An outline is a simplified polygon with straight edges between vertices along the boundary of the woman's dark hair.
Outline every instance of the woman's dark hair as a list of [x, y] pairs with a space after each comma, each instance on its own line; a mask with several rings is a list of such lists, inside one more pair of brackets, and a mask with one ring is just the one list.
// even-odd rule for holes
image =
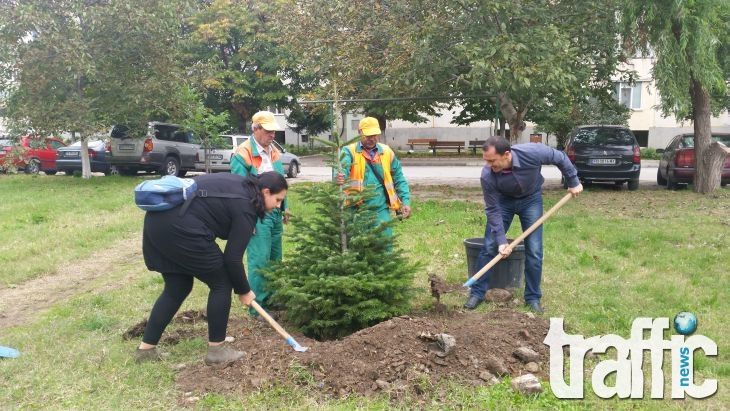
[[271, 194], [277, 194], [283, 190], [288, 190], [288, 184], [286, 180], [282, 175], [275, 171], [270, 171], [263, 173], [259, 174], [258, 178], [260, 189], [266, 188], [270, 190]]
[[284, 190], [288, 189], [288, 184], [284, 176], [275, 171], [269, 171], [256, 176], [250, 175], [247, 176], [244, 184], [251, 188], [253, 192], [253, 196], [251, 201], [255, 208], [258, 216], [261, 220], [265, 214], [265, 208], [263, 196], [261, 192], [264, 188], [269, 189], [271, 194], [277, 194]]

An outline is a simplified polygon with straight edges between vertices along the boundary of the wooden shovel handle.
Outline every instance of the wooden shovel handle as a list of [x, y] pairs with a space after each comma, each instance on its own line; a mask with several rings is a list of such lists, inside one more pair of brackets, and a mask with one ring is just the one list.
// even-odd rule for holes
[[257, 312], [260, 315], [285, 339], [289, 339], [292, 337], [264, 310], [254, 299], [251, 303], [251, 305]]

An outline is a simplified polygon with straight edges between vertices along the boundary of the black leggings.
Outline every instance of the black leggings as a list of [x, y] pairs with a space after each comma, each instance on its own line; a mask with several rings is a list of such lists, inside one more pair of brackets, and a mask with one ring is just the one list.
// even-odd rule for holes
[[142, 342], [157, 346], [163, 332], [192, 290], [195, 277], [206, 284], [210, 288], [207, 305], [208, 329], [208, 341], [213, 342], [221, 342], [225, 339], [231, 304], [232, 285], [223, 266], [218, 270], [204, 274], [192, 276], [188, 274], [172, 273], [162, 273], [164, 281], [164, 288], [154, 305], [146, 326]]

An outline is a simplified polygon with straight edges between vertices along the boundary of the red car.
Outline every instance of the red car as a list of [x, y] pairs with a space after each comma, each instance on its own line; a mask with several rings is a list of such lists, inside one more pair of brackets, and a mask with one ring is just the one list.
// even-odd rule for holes
[[[693, 183], [695, 174], [694, 134], [690, 133], [675, 136], [670, 142], [664, 150], [657, 150], [657, 153], [662, 153], [657, 174], [657, 184], [661, 186], [665, 186], [669, 189], [676, 189], [680, 184], [685, 185]], [[721, 174], [721, 185], [726, 186], [730, 181], [730, 156], [727, 156], [725, 160]], [[716, 141], [726, 146], [730, 147], [730, 134], [724, 133], [712, 133], [711, 138]]]
[[7, 156], [12, 156], [13, 147], [18, 148], [20, 152], [17, 157], [6, 161], [12, 161], [12, 164], [19, 169], [23, 169], [26, 173], [33, 174], [43, 171], [47, 174], [55, 174], [57, 170], [56, 165], [56, 161], [58, 154], [58, 148], [66, 146], [64, 142], [56, 138], [50, 137], [44, 138], [40, 138], [32, 136], [23, 136], [18, 144], [14, 144], [9, 140], [2, 140], [2, 150], [0, 150], [0, 168], [5, 161]]

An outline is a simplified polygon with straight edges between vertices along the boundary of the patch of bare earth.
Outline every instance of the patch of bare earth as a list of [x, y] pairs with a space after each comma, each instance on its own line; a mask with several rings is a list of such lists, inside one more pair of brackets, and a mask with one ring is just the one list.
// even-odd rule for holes
[[[227, 332], [236, 339], [230, 344], [247, 354], [243, 360], [224, 366], [206, 366], [200, 361], [180, 367], [176, 382], [179, 388], [189, 399], [211, 392], [236, 396], [274, 386], [303, 386], [326, 397], [340, 397], [353, 393], [367, 396], [382, 393], [397, 397], [402, 395], [417, 396], [424, 395], [431, 384], [446, 379], [470, 385], [491, 385], [503, 377], [533, 373], [543, 380], [547, 380], [548, 362], [547, 347], [542, 343], [550, 326], [547, 319], [514, 310], [507, 304], [499, 304], [490, 312], [467, 312], [452, 308], [432, 311], [394, 318], [358, 332], [340, 340], [320, 342], [295, 334], [296, 341], [309, 348], [307, 352], [296, 352], [267, 324], [249, 317], [232, 319]], [[515, 353], [526, 348], [536, 357], [528, 360]], [[184, 333], [185, 324], [177, 324], [172, 334]], [[205, 329], [198, 327], [199, 338], [205, 338]], [[448, 349], [443, 345], [444, 340], [454, 343]]]
[[114, 278], [109, 277], [109, 268], [119, 263], [127, 263], [131, 261], [137, 261], [141, 259], [141, 243], [138, 237], [132, 237], [123, 239], [103, 249], [99, 250], [91, 257], [81, 260], [74, 260], [59, 268], [55, 273], [51, 273], [15, 286], [0, 289], [0, 329], [23, 324], [56, 303], [82, 293], [96, 293], [122, 286], [127, 283], [126, 279]]

